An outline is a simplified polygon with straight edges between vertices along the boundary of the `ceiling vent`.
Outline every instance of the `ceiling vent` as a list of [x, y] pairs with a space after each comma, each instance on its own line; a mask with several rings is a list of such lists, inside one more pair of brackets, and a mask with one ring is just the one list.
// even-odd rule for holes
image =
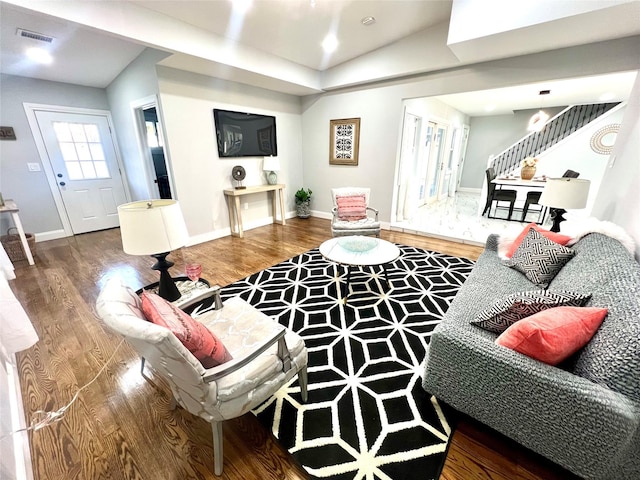
[[55, 38], [50, 36], [34, 32], [19, 28], [15, 34], [24, 38], [28, 38], [39, 41], [51, 44]]

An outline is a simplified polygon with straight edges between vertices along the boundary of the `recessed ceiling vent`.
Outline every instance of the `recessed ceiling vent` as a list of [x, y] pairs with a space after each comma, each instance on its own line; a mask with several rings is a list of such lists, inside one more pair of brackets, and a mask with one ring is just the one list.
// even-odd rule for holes
[[19, 28], [15, 34], [24, 38], [28, 38], [39, 41], [51, 44], [55, 38], [50, 36], [34, 32]]

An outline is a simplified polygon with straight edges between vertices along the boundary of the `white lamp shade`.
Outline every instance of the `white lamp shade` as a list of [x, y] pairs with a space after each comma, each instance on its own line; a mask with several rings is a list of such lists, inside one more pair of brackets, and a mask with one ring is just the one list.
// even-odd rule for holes
[[278, 171], [280, 170], [280, 166], [279, 159], [276, 157], [265, 157], [263, 161], [263, 171]]
[[569, 178], [564, 177], [560, 178], [548, 178], [546, 184], [539, 201], [541, 205], [559, 209], [580, 209], [585, 207], [587, 202], [590, 185], [590, 181], [585, 179]]
[[176, 200], [160, 200], [156, 199], [129, 203], [118, 206], [118, 210], [123, 248], [126, 253], [133, 255], [150, 255], [168, 252], [186, 245], [188, 234], [180, 206]]

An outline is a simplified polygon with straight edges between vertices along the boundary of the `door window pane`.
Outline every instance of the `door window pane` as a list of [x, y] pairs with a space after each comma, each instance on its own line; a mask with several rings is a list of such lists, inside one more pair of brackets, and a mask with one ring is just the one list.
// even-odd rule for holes
[[89, 149], [89, 145], [86, 143], [77, 143], [75, 144], [78, 155], [78, 159], [82, 161], [82, 160], [86, 160], [88, 161], [92, 160], [91, 155], [91, 153]]
[[106, 162], [96, 161], [97, 162], [93, 162], [93, 164], [95, 168], [97, 177], [100, 178], [105, 178], [110, 177]]
[[100, 139], [99, 132], [96, 124], [85, 124], [84, 127], [85, 132], [87, 141], [90, 142], [100, 142]]
[[54, 125], [54, 130], [57, 138], [59, 142], [71, 142], [72, 140], [71, 133], [69, 127], [67, 123], [59, 122], [54, 122], [53, 127]]
[[65, 162], [78, 160], [77, 152], [73, 143], [60, 142], [60, 148], [63, 158]]
[[67, 174], [71, 180], [93, 179], [100, 178], [109, 178], [110, 174], [101, 142], [99, 130], [96, 124], [83, 123], [53, 122], [53, 126], [67, 170]]
[[96, 178], [96, 173], [92, 162], [80, 162], [80, 163], [82, 170], [83, 175], [85, 179]]
[[79, 162], [74, 162], [70, 161], [65, 163], [69, 179], [74, 180], [82, 180], [84, 177]]
[[90, 142], [89, 147], [91, 151], [91, 157], [94, 161], [105, 160], [104, 152], [101, 144], [99, 143], [91, 143]]

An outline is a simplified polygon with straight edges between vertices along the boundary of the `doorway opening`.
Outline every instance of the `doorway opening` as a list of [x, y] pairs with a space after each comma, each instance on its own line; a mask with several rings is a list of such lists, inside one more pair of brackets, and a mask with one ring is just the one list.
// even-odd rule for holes
[[170, 174], [165, 153], [164, 137], [162, 126], [158, 112], [156, 97], [152, 96], [132, 103], [137, 129], [139, 145], [148, 176], [150, 197], [164, 199], [173, 199]]

